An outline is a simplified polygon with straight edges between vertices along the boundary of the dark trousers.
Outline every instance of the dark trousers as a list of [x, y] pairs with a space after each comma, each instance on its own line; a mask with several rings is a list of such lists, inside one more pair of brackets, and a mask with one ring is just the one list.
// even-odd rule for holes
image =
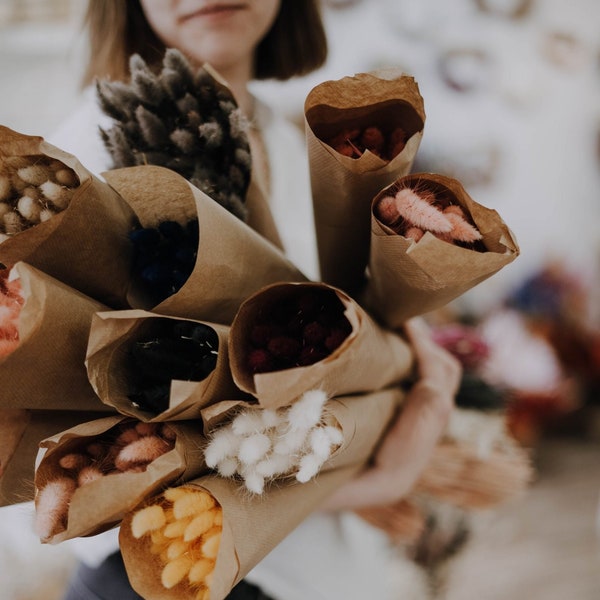
[[[95, 568], [82, 564], [78, 567], [72, 577], [63, 600], [145, 600], [132, 589], [127, 576], [121, 554], [117, 552], [108, 557], [99, 567]], [[262, 592], [259, 588], [243, 580], [227, 595], [227, 600], [274, 600]]]

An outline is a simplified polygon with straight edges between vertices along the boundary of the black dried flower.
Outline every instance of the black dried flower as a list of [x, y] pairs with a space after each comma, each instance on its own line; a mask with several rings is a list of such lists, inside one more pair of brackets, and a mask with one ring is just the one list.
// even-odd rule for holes
[[155, 305], [178, 291], [186, 282], [193, 270], [196, 262], [199, 240], [199, 220], [195, 219], [188, 222], [185, 227], [174, 221], [161, 221], [156, 228], [137, 228], [130, 232], [129, 237], [133, 245], [133, 271], [138, 280], [138, 284], [146, 293]]
[[157, 318], [152, 320], [152, 327], [134, 342], [130, 350], [130, 369], [132, 381], [130, 387], [129, 398], [140, 409], [159, 414], [168, 408], [171, 380], [202, 381], [215, 369], [218, 357], [219, 339], [214, 329], [206, 324], [181, 320]]

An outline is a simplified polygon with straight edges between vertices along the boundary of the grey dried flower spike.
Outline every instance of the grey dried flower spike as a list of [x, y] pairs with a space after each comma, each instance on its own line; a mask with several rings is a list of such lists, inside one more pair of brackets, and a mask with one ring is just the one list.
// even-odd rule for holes
[[247, 211], [244, 201], [251, 176], [251, 156], [247, 133], [248, 125], [229, 90], [219, 82], [204, 68], [194, 71], [184, 56], [177, 49], [167, 49], [160, 72], [155, 73], [138, 54], [130, 58], [131, 79], [129, 83], [98, 80], [96, 86], [100, 108], [116, 122], [112, 127], [100, 132], [112, 159], [114, 168], [151, 164], [167, 167], [181, 175], [240, 219], [246, 221]]

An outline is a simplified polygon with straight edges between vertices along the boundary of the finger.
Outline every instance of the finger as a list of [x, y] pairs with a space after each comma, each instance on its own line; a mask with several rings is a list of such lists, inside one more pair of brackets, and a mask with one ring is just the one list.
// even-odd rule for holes
[[415, 317], [405, 322], [404, 327], [405, 332], [410, 342], [414, 345], [418, 345], [421, 340], [426, 339], [426, 340], [431, 338], [431, 331], [429, 326], [423, 318], [419, 317]]

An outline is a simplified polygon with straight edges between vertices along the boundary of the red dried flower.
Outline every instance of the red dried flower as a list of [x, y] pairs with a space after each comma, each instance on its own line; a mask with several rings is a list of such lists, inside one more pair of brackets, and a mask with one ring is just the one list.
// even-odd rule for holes
[[274, 337], [282, 334], [282, 328], [273, 324], [267, 323], [260, 323], [253, 326], [250, 333], [250, 340], [255, 347], [266, 348], [270, 339]]
[[379, 156], [383, 153], [385, 145], [385, 138], [379, 127], [368, 127], [362, 131], [360, 138], [360, 144], [366, 149]]
[[274, 357], [291, 361], [295, 360], [298, 356], [301, 349], [301, 343], [292, 337], [281, 335], [282, 336], [277, 336], [271, 339], [268, 344], [268, 350]]
[[249, 351], [247, 359], [249, 368], [252, 373], [258, 373], [271, 371], [274, 367], [274, 361], [272, 356], [266, 349], [257, 348]]
[[324, 345], [331, 353], [341, 345], [348, 335], [348, 332], [341, 328], [334, 328], [325, 340]]
[[311, 346], [306, 346], [301, 350], [300, 355], [298, 359], [298, 366], [308, 366], [316, 363], [322, 360], [328, 356], [329, 352], [321, 348], [315, 346], [309, 345]]
[[323, 343], [326, 337], [329, 332], [328, 329], [318, 322], [316, 321], [312, 321], [305, 326], [303, 332], [303, 338], [306, 344], [313, 345]]

